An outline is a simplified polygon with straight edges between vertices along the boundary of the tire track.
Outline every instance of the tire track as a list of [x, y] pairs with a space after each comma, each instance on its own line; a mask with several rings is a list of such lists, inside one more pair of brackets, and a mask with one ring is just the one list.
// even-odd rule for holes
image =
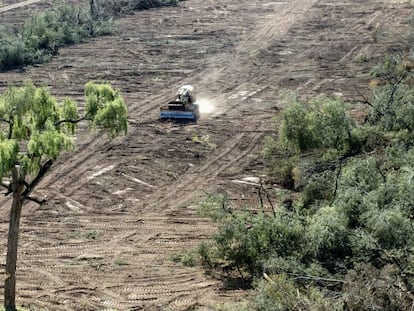
[[27, 1], [23, 1], [5, 6], [0, 7], [0, 13], [1, 13], [16, 9], [16, 8], [20, 8], [34, 4], [35, 4], [44, 0], [25, 0]]

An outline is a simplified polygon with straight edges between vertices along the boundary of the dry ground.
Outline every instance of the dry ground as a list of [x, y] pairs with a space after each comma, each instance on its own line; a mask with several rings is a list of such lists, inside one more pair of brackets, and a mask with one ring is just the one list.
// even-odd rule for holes
[[[219, 301], [236, 300], [243, 296], [242, 291], [225, 289], [220, 281], [204, 274], [200, 268], [187, 268], [171, 260], [171, 255], [194, 248], [198, 242], [211, 236], [216, 228], [210, 221], [197, 216], [196, 205], [204, 191], [226, 191], [236, 206], [258, 204], [257, 190], [254, 186], [235, 182], [251, 176], [261, 177], [265, 174], [261, 158], [263, 138], [273, 131], [271, 119], [284, 104], [278, 100], [285, 90], [295, 90], [304, 97], [324, 93], [356, 100], [359, 92], [367, 93], [369, 69], [388, 51], [401, 47], [412, 7], [409, 1], [309, 0], [272, 1], [268, 0], [188, 0], [175, 7], [145, 11], [117, 20], [118, 34], [63, 49], [50, 63], [21, 70], [0, 74], [0, 88], [29, 79], [48, 86], [57, 97], [72, 96], [82, 102], [83, 85], [90, 80], [109, 82], [121, 90], [129, 107], [129, 135], [108, 142], [106, 135], [81, 133], [77, 139], [79, 146], [75, 153], [63, 156], [39, 187], [36, 195], [48, 199], [44, 206], [29, 205], [25, 207], [22, 218], [17, 277], [18, 304], [37, 310], [101, 310], [105, 309], [134, 310], [187, 310], [200, 306], [207, 310]], [[157, 122], [158, 108], [169, 99], [180, 85], [193, 84], [205, 102], [213, 103], [217, 109], [204, 115], [197, 124], [184, 126]], [[25, 16], [48, 5], [44, 0], [30, 5], [4, 9], [5, 4], [0, 3], [0, 24], [19, 25]], [[2, 199], [0, 230], [4, 237], [0, 245], [5, 254], [9, 200]], [[209, 136], [209, 143], [195, 143], [192, 137]]]

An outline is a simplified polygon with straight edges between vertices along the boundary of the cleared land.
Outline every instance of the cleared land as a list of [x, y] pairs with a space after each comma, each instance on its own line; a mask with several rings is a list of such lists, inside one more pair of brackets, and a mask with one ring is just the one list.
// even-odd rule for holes
[[[129, 107], [130, 128], [127, 136], [108, 142], [105, 136], [79, 134], [77, 153], [62, 157], [35, 193], [49, 201], [43, 206], [29, 205], [23, 210], [18, 265], [18, 305], [50, 310], [93, 310], [104, 309], [187, 310], [195, 306], [207, 308], [218, 301], [233, 300], [243, 296], [242, 290], [226, 290], [220, 281], [203, 274], [202, 269], [185, 267], [171, 261], [171, 255], [194, 248], [200, 240], [210, 237], [215, 228], [208, 220], [197, 216], [195, 206], [204, 191], [225, 191], [232, 197], [235, 206], [257, 205], [258, 199], [256, 186], [237, 182], [249, 176], [261, 177], [264, 173], [261, 155], [263, 138], [273, 130], [270, 120], [283, 105], [277, 100], [285, 90], [295, 90], [304, 97], [322, 93], [355, 99], [368, 90], [368, 71], [386, 52], [400, 47], [412, 8], [410, 1], [360, 1], [294, 0], [290, 1], [210, 0], [188, 0], [173, 8], [164, 8], [142, 12], [117, 20], [119, 34], [63, 49], [50, 63], [21, 70], [0, 74], [0, 88], [28, 79], [50, 86], [52, 93], [59, 97], [70, 96], [82, 101], [84, 84], [90, 80], [109, 82], [122, 91]], [[181, 126], [157, 121], [159, 106], [169, 100], [180, 85], [193, 84], [205, 102], [213, 103], [216, 109], [203, 117], [196, 125]], [[3, 11], [0, 5], [0, 24], [19, 25], [27, 14], [50, 5], [43, 1], [26, 6], [18, 6]], [[6, 237], [9, 201], [2, 198], [0, 232]], [[196, 134], [200, 137], [208, 135], [210, 144], [196, 143], [192, 139]], [[0, 244], [2, 254], [6, 252], [5, 237]]]

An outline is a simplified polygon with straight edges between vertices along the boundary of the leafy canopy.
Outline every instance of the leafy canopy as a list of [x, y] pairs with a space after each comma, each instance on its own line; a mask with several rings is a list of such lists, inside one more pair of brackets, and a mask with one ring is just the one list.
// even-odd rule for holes
[[71, 150], [74, 146], [73, 135], [79, 122], [84, 121], [89, 122], [94, 128], [101, 128], [107, 131], [111, 137], [127, 131], [127, 111], [124, 101], [119, 92], [112, 89], [109, 85], [90, 82], [86, 85], [86, 104], [87, 108], [84, 115], [80, 116], [76, 102], [71, 99], [65, 99], [60, 104], [45, 87], [37, 87], [31, 82], [26, 82], [22, 87], [10, 86], [0, 97], [0, 177], [11, 175], [11, 171], [18, 168], [22, 179], [27, 175], [36, 175], [45, 161], [54, 160], [64, 151]]

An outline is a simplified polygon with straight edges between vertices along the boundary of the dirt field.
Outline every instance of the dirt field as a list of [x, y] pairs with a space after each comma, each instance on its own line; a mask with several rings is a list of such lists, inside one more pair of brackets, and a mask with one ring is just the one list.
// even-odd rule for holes
[[[71, 96], [83, 102], [83, 85], [90, 80], [105, 81], [120, 89], [129, 107], [129, 135], [108, 142], [106, 135], [79, 133], [77, 153], [63, 156], [37, 190], [35, 194], [48, 200], [44, 206], [26, 205], [22, 218], [17, 277], [18, 305], [28, 307], [32, 310], [191, 310], [195, 309], [210, 310], [217, 302], [243, 299], [243, 290], [226, 289], [220, 281], [204, 274], [200, 268], [185, 267], [171, 260], [171, 255], [194, 248], [198, 242], [211, 236], [216, 228], [210, 221], [196, 216], [196, 205], [205, 191], [224, 191], [230, 195], [235, 206], [257, 205], [258, 199], [256, 186], [238, 182], [247, 177], [261, 177], [266, 180], [261, 157], [263, 138], [273, 131], [271, 119], [283, 105], [278, 99], [286, 90], [296, 90], [302, 97], [323, 93], [358, 100], [358, 92], [367, 93], [370, 69], [386, 52], [400, 47], [412, 7], [409, 1], [348, 0], [344, 1], [312, 0], [271, 1], [267, 0], [188, 0], [175, 7], [146, 11], [117, 20], [119, 34], [63, 49], [50, 63], [21, 70], [0, 74], [0, 88], [29, 79], [48, 86], [57, 97]], [[157, 122], [159, 106], [169, 100], [179, 86], [190, 83], [198, 90], [204, 112], [198, 124], [185, 126]], [[0, 4], [0, 24], [18, 25], [30, 12], [48, 6], [45, 1], [4, 9], [6, 4]], [[5, 254], [9, 201], [1, 198], [1, 251]], [[208, 137], [208, 143], [196, 143], [193, 136]], [[276, 190], [277, 186], [268, 185], [269, 190]]]

